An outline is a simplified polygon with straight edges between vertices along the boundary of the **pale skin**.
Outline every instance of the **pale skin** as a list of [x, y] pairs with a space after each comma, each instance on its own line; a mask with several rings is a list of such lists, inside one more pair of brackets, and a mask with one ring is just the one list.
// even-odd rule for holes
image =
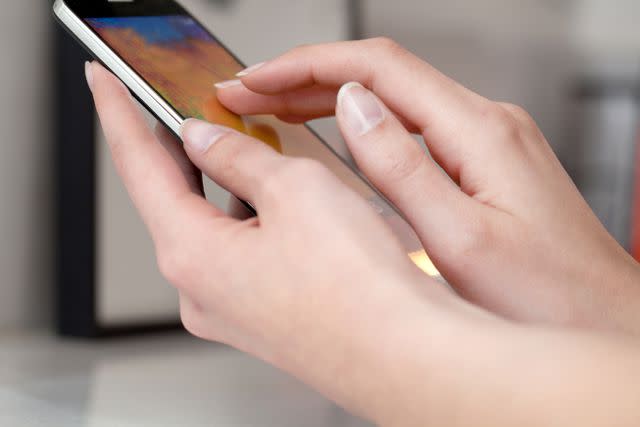
[[[238, 114], [270, 113], [294, 123], [335, 114], [347, 143], [361, 170], [406, 216], [436, 264], [456, 292], [449, 291], [425, 275], [410, 262], [396, 238], [369, 205], [322, 166], [310, 160], [285, 158], [261, 143], [234, 131], [194, 120], [187, 121], [181, 130], [184, 146], [161, 127], [150, 131], [125, 87], [98, 64], [87, 65], [88, 78], [117, 169], [153, 238], [161, 271], [180, 293], [182, 318], [187, 330], [200, 337], [229, 344], [295, 375], [347, 409], [382, 426], [567, 426], [634, 426], [640, 424], [640, 346], [635, 339], [640, 332], [640, 268], [606, 232], [573, 185], [532, 119], [519, 107], [490, 101], [464, 88], [386, 38], [373, 40], [301, 47], [252, 70], [219, 90], [219, 101]], [[203, 199], [200, 171], [257, 208], [258, 218], [235, 219]], [[434, 159], [428, 157], [409, 132], [421, 133]]]

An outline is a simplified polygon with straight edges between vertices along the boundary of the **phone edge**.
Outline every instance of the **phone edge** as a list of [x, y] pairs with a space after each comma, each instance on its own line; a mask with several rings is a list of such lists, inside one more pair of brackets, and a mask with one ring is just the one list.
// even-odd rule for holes
[[56, 0], [53, 7], [54, 16], [71, 35], [78, 40], [87, 51], [112, 72], [127, 86], [132, 93], [154, 116], [171, 130], [175, 135], [180, 136], [180, 128], [185, 120], [163, 99], [132, 69], [95, 34], [89, 30], [86, 24], [61, 0]]

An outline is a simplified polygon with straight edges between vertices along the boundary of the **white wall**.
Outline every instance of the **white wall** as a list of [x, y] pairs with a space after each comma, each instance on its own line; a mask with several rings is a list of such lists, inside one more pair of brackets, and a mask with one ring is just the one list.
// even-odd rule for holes
[[50, 318], [52, 274], [51, 247], [53, 218], [52, 201], [52, 160], [53, 153], [50, 116], [50, 82], [47, 78], [51, 73], [49, 10], [46, 1], [3, 1], [0, 17], [0, 95], [0, 132], [2, 136], [0, 144], [0, 328], [43, 324]]
[[640, 40], [638, 26], [638, 18], [640, 14], [640, 3], [636, 0], [574, 0], [572, 10], [572, 21], [571, 30], [572, 42], [582, 51], [602, 54], [606, 56], [617, 55], [627, 55], [631, 53], [637, 56], [640, 51]]

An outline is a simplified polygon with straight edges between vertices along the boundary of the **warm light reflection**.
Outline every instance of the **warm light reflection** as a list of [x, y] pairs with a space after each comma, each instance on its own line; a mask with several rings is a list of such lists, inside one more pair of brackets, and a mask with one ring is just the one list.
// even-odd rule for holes
[[424, 250], [420, 250], [422, 251], [413, 252], [408, 255], [414, 263], [422, 270], [427, 274], [434, 277], [441, 275]]

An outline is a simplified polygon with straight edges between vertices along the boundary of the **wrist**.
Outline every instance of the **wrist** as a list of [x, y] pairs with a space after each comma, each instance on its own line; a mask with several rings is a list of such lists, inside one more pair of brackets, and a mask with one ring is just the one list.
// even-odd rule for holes
[[615, 257], [615, 262], [611, 262], [611, 268], [610, 277], [605, 283], [596, 284], [605, 289], [606, 295], [606, 305], [603, 310], [605, 318], [605, 326], [614, 330], [635, 335], [640, 335], [640, 265], [629, 255], [621, 249], [621, 253]]
[[461, 334], [446, 304], [431, 301], [435, 292], [437, 298], [454, 298], [449, 292], [434, 282], [425, 279], [423, 275], [411, 277], [382, 273], [375, 282], [346, 284], [346, 294], [334, 295], [330, 305], [318, 312], [307, 310], [305, 324], [296, 327], [296, 331], [281, 343], [277, 359], [272, 362], [310, 385], [346, 409], [382, 426], [396, 417], [396, 411], [424, 407], [424, 398], [433, 386], [430, 371], [447, 359], [444, 353], [451, 351]]
[[380, 337], [375, 344], [377, 350], [368, 352], [373, 355], [371, 365], [376, 384], [372, 384], [372, 389], [376, 390], [376, 403], [370, 417], [377, 425], [393, 427], [432, 425], [450, 425], [458, 407], [470, 397], [471, 383], [477, 383], [487, 365], [478, 360], [490, 361], [492, 352], [490, 342], [498, 342], [506, 323], [460, 299], [438, 284], [426, 284], [422, 281], [419, 294], [410, 296], [413, 305], [408, 304], [380, 326]]
[[549, 315], [554, 323], [560, 326], [588, 330], [597, 330], [610, 333], [614, 332], [640, 335], [640, 268], [638, 263], [608, 235], [605, 243], [585, 245], [585, 250], [573, 254], [572, 266], [568, 275], [555, 277], [553, 282], [556, 289], [565, 289], [564, 293], [560, 291], [555, 298], [548, 301]]

